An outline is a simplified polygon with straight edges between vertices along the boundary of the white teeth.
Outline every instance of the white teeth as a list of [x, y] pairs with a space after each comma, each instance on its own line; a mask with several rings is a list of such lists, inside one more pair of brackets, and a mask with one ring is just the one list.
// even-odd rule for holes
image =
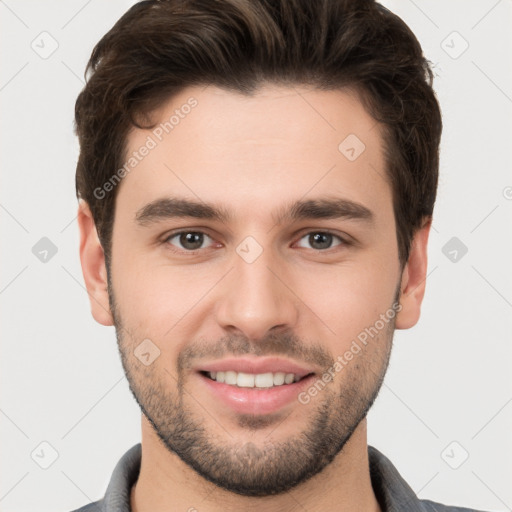
[[237, 373], [233, 371], [226, 371], [225, 374], [225, 381], [224, 381], [226, 384], [235, 385], [237, 384]]
[[207, 372], [211, 379], [221, 383], [225, 383], [231, 385], [235, 385], [239, 387], [254, 388], [269, 388], [299, 381], [300, 377], [292, 373], [285, 374], [284, 372], [279, 372], [273, 373], [269, 372], [261, 374], [251, 374], [242, 372], [226, 371], [219, 371], [215, 372]]
[[262, 388], [268, 388], [273, 386], [274, 385], [273, 378], [273, 374], [271, 373], [267, 373], [263, 374], [257, 374], [254, 379], [255, 385], [255, 387]]
[[236, 384], [240, 387], [254, 387], [255, 385], [255, 376], [256, 375], [239, 372], [236, 380]]
[[285, 373], [279, 372], [278, 372], [273, 375], [273, 384], [276, 385], [283, 385], [285, 381]]

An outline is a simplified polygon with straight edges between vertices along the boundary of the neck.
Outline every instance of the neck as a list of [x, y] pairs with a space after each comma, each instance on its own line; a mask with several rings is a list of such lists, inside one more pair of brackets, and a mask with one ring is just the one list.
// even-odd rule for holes
[[175, 454], [166, 449], [146, 419], [142, 415], [142, 452], [141, 467], [138, 479], [131, 491], [131, 512], [165, 512], [172, 510], [211, 512], [257, 511], [280, 512], [304, 511], [315, 512], [327, 509], [341, 511], [364, 510], [370, 512], [381, 512], [373, 491], [370, 477], [367, 444], [366, 419], [362, 421], [337, 457], [321, 472], [288, 492], [281, 495], [265, 497], [245, 497], [226, 491], [207, 481], [187, 465]]

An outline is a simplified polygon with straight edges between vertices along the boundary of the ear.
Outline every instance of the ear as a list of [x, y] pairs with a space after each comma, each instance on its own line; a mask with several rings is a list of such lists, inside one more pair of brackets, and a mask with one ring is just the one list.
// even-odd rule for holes
[[410, 252], [408, 260], [403, 270], [402, 275], [401, 292], [400, 303], [402, 307], [396, 318], [395, 328], [400, 329], [407, 329], [412, 327], [418, 322], [426, 285], [427, 263], [427, 248], [432, 218], [426, 218], [421, 228], [417, 230], [413, 238]]
[[98, 237], [93, 217], [88, 205], [85, 201], [80, 200], [78, 211], [78, 222], [80, 234], [80, 257], [83, 275], [90, 302], [92, 315], [97, 322], [105, 326], [110, 326], [114, 325], [109, 303], [107, 274], [106, 269], [104, 252]]

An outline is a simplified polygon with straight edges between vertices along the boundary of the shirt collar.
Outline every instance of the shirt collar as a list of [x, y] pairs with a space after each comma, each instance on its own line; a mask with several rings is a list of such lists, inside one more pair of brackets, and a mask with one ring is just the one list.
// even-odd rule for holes
[[[374, 447], [368, 445], [368, 451], [371, 481], [374, 492], [383, 512], [392, 512], [405, 509], [409, 512], [426, 512], [424, 507], [414, 492], [401, 476], [390, 460]], [[103, 500], [101, 504], [102, 512], [131, 512], [130, 504], [131, 488], [139, 476], [141, 461], [141, 443], [138, 443], [128, 450], [119, 461], [114, 470]]]
[[383, 512], [388, 512], [406, 510], [409, 512], [424, 512], [425, 510], [421, 502], [411, 488], [399, 473], [389, 459], [374, 447], [368, 445], [368, 450], [371, 482], [376, 497]]

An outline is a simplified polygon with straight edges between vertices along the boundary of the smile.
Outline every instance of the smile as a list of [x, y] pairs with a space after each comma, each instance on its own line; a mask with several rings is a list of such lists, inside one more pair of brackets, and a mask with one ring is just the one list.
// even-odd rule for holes
[[299, 375], [292, 373], [277, 372], [273, 373], [271, 372], [255, 374], [231, 371], [214, 371], [210, 372], [204, 372], [205, 375], [214, 381], [227, 384], [233, 386], [248, 388], [269, 388], [287, 385], [300, 381], [303, 377]]

